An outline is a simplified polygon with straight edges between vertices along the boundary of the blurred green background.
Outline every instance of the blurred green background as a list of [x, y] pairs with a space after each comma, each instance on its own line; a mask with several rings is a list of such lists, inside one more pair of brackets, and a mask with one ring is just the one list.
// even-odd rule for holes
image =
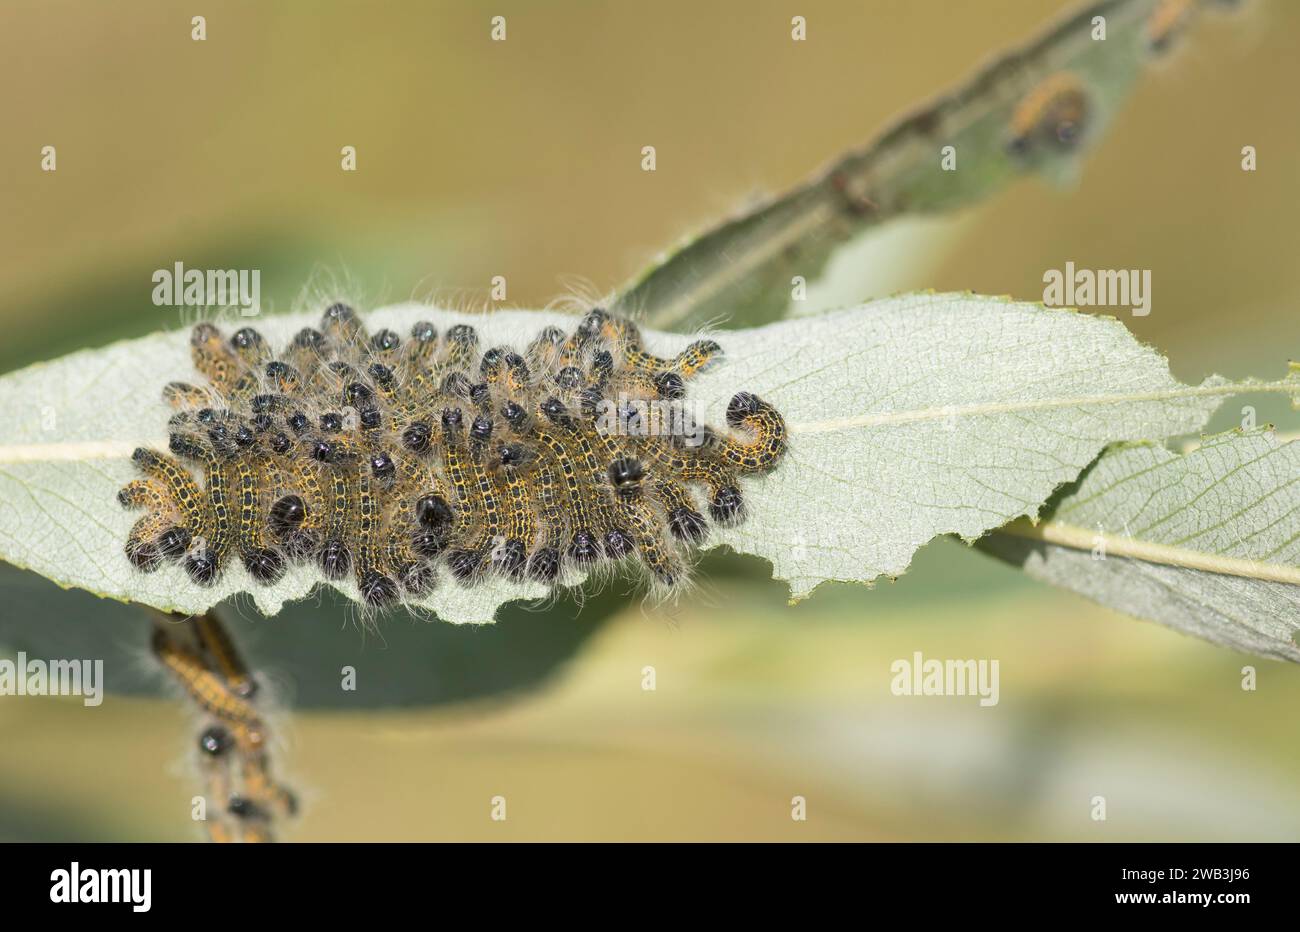
[[[507, 275], [510, 305], [539, 306], [570, 292], [606, 293], [642, 269], [652, 255], [765, 191], [784, 189], [1047, 23], [1064, 5], [1024, 0], [873, 2], [452, 3], [234, 2], [6, 2], [0, 9], [0, 207], [0, 370], [181, 323], [177, 312], [149, 302], [155, 268], [261, 268], [264, 306], [279, 311], [339, 285], [366, 307], [413, 297], [481, 307], [493, 275]], [[953, 541], [926, 547], [907, 576], [876, 588], [828, 587], [794, 608], [759, 560], [714, 556], [704, 562], [704, 592], [668, 613], [611, 594], [541, 612], [514, 610], [491, 630], [392, 619], [382, 639], [364, 638], [328, 597], [267, 622], [232, 609], [236, 632], [296, 712], [279, 717], [285, 768], [307, 803], [291, 839], [1294, 839], [1300, 836], [1299, 672], [1213, 647], [1043, 587]], [[1040, 298], [1045, 268], [1151, 268], [1153, 313], [1126, 323], [1169, 356], [1178, 377], [1276, 375], [1300, 346], [1300, 270], [1293, 210], [1300, 192], [1300, 125], [1290, 98], [1300, 82], [1300, 5], [1259, 0], [1235, 18], [1205, 19], [1175, 54], [1151, 69], [1069, 192], [1027, 180], [959, 216], [883, 228], [874, 293], [926, 287]], [[191, 721], [178, 703], [150, 695], [143, 624], [132, 612], [0, 566], [0, 657], [28, 643], [114, 644], [121, 695], [90, 711], [73, 698], [0, 700], [0, 838], [53, 840], [189, 839]], [[999, 659], [1002, 702], [992, 709], [961, 698], [902, 699], [889, 694], [889, 663], [921, 650], [926, 657]], [[360, 710], [334, 688], [339, 661], [358, 665]], [[1259, 402], [1261, 416], [1296, 431], [1296, 415]], [[507, 17], [507, 42], [488, 41], [490, 16]], [[58, 172], [39, 171], [41, 146], [57, 146]], [[357, 146], [358, 172], [339, 171], [341, 146]], [[789, 41], [793, 14], [808, 17], [808, 42]], [[1240, 148], [1258, 148], [1259, 171], [1240, 172]], [[641, 146], [657, 146], [658, 171], [640, 171]], [[508, 797], [508, 821], [488, 819], [493, 795]], [[207, 41], [190, 41], [191, 15], [207, 17]], [[1259, 690], [1240, 689], [1245, 664], [1259, 667]], [[808, 821], [790, 820], [792, 796], [807, 797]], [[1107, 797], [1107, 821], [1089, 818], [1096, 795]], [[641, 689], [643, 667], [655, 666], [657, 690]]]

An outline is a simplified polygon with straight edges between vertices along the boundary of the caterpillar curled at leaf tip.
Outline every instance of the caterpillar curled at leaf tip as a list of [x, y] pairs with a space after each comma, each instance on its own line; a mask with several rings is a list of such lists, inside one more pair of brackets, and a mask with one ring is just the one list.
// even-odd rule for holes
[[[371, 334], [352, 307], [336, 303], [325, 310], [319, 328], [303, 328], [278, 352], [250, 326], [227, 338], [211, 323], [198, 324], [190, 336], [196, 380], [165, 385], [162, 395], [171, 408], [168, 452], [140, 448], [132, 458], [140, 475], [118, 493], [122, 506], [143, 512], [125, 541], [125, 556], [143, 573], [175, 561], [200, 585], [210, 585], [237, 563], [259, 584], [274, 584], [294, 563], [316, 568], [326, 580], [352, 579], [365, 605], [376, 608], [423, 595], [438, 585], [471, 585], [490, 576], [558, 586], [595, 565], [610, 564], [637, 570], [656, 588], [670, 592], [687, 578], [691, 550], [706, 540], [710, 523], [729, 525], [745, 517], [740, 477], [762, 475], [778, 465], [787, 448], [787, 424], [773, 405], [745, 390], [731, 397], [723, 429], [699, 425], [681, 406], [691, 380], [724, 353], [713, 340], [698, 340], [670, 358], [649, 353], [635, 324], [598, 308], [586, 314], [571, 334], [547, 326], [523, 347], [483, 346], [473, 326], [458, 324], [440, 335], [432, 322], [420, 321], [405, 338], [387, 328]], [[666, 405], [673, 418], [654, 417]]]

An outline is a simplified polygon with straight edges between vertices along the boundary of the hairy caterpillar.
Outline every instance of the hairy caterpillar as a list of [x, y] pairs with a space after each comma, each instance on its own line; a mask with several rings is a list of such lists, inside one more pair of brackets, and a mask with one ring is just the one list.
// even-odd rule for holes
[[196, 584], [210, 585], [236, 560], [260, 584], [274, 583], [292, 562], [314, 565], [328, 580], [352, 576], [367, 606], [379, 608], [437, 586], [440, 566], [457, 584], [470, 585], [490, 574], [557, 585], [566, 569], [614, 562], [642, 568], [657, 587], [670, 588], [684, 581], [690, 548], [704, 539], [709, 521], [727, 524], [744, 516], [739, 476], [765, 473], [779, 463], [787, 444], [785, 421], [775, 407], [746, 391], [733, 396], [726, 412], [727, 431], [713, 430], [683, 416], [673, 430], [649, 429], [645, 413], [650, 403], [682, 402], [688, 381], [723, 353], [715, 341], [698, 340], [671, 359], [649, 354], [635, 325], [597, 308], [586, 314], [572, 334], [545, 327], [525, 348], [481, 346], [474, 327], [458, 324], [440, 335], [432, 323], [418, 322], [406, 338], [386, 328], [371, 334], [351, 307], [335, 303], [325, 311], [319, 328], [304, 328], [278, 353], [251, 327], [227, 337], [208, 322], [191, 333], [192, 359], [203, 384], [171, 383], [162, 392], [171, 407], [168, 453], [140, 448], [132, 458], [141, 475], [118, 493], [123, 506], [145, 511], [127, 536], [125, 554], [140, 571], [151, 572], [168, 560], [179, 561]]
[[1091, 107], [1088, 95], [1078, 77], [1068, 72], [1058, 72], [1047, 77], [1025, 95], [1012, 112], [1008, 152], [1018, 157], [1028, 157], [1038, 151], [1070, 151], [1076, 147], [1087, 127]]
[[1148, 47], [1153, 52], [1162, 53], [1168, 50], [1176, 38], [1187, 28], [1195, 11], [1194, 0], [1159, 0], [1145, 24], [1145, 35]]

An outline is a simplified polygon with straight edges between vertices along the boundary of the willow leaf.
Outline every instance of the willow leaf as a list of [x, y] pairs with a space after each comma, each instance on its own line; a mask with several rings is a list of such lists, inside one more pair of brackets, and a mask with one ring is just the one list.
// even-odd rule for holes
[[[723, 320], [730, 326], [751, 326], [784, 316], [791, 302], [793, 277], [815, 282], [841, 247], [890, 218], [948, 211], [990, 195], [1017, 177], [1036, 172], [1060, 183], [1078, 176], [1082, 155], [1099, 143], [1136, 81], [1154, 58], [1147, 26], [1160, 0], [1108, 0], [1080, 6], [1047, 28], [1037, 39], [989, 64], [960, 87], [891, 126], [866, 147], [843, 155], [816, 177], [776, 197], [759, 202], [700, 235], [691, 238], [648, 269], [617, 298], [615, 308], [636, 314], [649, 308], [649, 325], [683, 332]], [[1048, 78], [1064, 73], [1074, 77], [1087, 95], [1088, 106], [1081, 134], [1073, 147], [1035, 151], [1028, 159], [1009, 151], [1010, 127], [1018, 106]], [[950, 145], [956, 150], [956, 170], [943, 170], [940, 151]], [[1183, 13], [1185, 28], [1201, 6], [1223, 6], [1207, 0], [1189, 3]], [[1105, 18], [1105, 40], [1096, 39], [1095, 17]], [[1169, 36], [1181, 39], [1184, 27]]]
[[1300, 650], [1295, 639], [1300, 629], [1300, 442], [1280, 442], [1270, 430], [1258, 429], [1217, 435], [1182, 456], [1157, 445], [1120, 446], [1106, 451], [1036, 527], [1021, 521], [979, 543], [985, 551], [1019, 565], [1033, 577], [1080, 593], [1096, 602], [1244, 652], [1300, 662]]
[[[1034, 515], [1057, 486], [1073, 480], [1112, 441], [1178, 435], [1199, 430], [1220, 400], [1241, 390], [1289, 391], [1289, 383], [1231, 383], [1215, 377], [1196, 387], [1173, 380], [1163, 357], [1138, 343], [1118, 321], [991, 298], [957, 295], [911, 295], [805, 319], [720, 335], [726, 357], [691, 384], [707, 422], [721, 426], [727, 401], [738, 390], [756, 391], [783, 411], [792, 433], [790, 452], [773, 474], [745, 485], [749, 516], [741, 526], [713, 533], [708, 542], [766, 558], [798, 599], [826, 580], [864, 581], [904, 572], [916, 549], [937, 535], [955, 533], [970, 540], [1021, 515]], [[236, 564], [210, 590], [194, 586], [178, 566], [141, 575], [123, 557], [122, 545], [133, 517], [119, 509], [114, 494], [132, 475], [129, 457], [136, 445], [164, 446], [167, 411], [158, 396], [163, 383], [191, 375], [187, 333], [175, 331], [80, 353], [0, 377], [0, 557], [70, 587], [192, 614], [246, 590], [261, 611], [273, 615], [286, 601], [302, 598], [320, 581], [314, 569], [295, 568], [273, 587], [255, 586]], [[479, 317], [407, 305], [374, 311], [368, 321], [402, 331], [424, 316], [443, 330], [457, 322], [473, 323], [488, 344], [522, 344], [543, 324], [573, 325], [572, 317], [512, 310]], [[469, 589], [444, 580], [421, 605], [451, 622], [488, 622], [503, 602], [540, 595], [538, 588], [493, 580]], [[266, 318], [258, 327], [278, 345], [316, 314]], [[689, 340], [683, 335], [646, 332], [650, 350], [671, 355]]]

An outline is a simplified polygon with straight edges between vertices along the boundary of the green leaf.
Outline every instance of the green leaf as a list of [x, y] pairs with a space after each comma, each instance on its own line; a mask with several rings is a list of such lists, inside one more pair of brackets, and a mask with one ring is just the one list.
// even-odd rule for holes
[[[357, 607], [341, 595], [326, 591], [309, 600], [285, 605], [272, 623], [236, 606], [217, 610], [251, 667], [265, 674], [275, 697], [292, 699], [293, 708], [374, 708], [441, 705], [518, 695], [542, 686], [586, 647], [587, 642], [627, 603], [618, 592], [584, 593], [560, 599], [544, 613], [524, 605], [504, 606], [491, 626], [426, 624], [398, 609], [386, 617], [377, 638], [363, 637], [354, 623]], [[23, 650], [30, 657], [90, 657], [104, 659], [103, 686], [108, 693], [135, 695], [175, 695], [159, 668], [143, 661], [152, 630], [150, 616], [138, 606], [100, 598], [75, 589], [60, 593], [45, 579], [0, 563], [0, 591], [3, 595], [3, 623], [0, 627], [0, 656], [13, 657]], [[350, 665], [359, 671], [360, 689], [340, 690], [339, 670]]]
[[[1113, 0], [1083, 6], [1047, 28], [1037, 39], [989, 64], [963, 85], [884, 130], [869, 146], [846, 153], [816, 177], [775, 198], [765, 200], [680, 245], [628, 286], [614, 303], [615, 309], [634, 314], [646, 311], [649, 326], [686, 332], [705, 325], [750, 326], [781, 318], [791, 305], [792, 279], [799, 275], [810, 285], [827, 271], [828, 263], [844, 245], [892, 218], [949, 211], [985, 197], [1022, 175], [1038, 173], [1061, 185], [1077, 179], [1083, 154], [1099, 143], [1136, 81], [1153, 59], [1145, 26], [1159, 0]], [[1071, 74], [1085, 92], [1088, 104], [1081, 134], [1073, 147], [1039, 147], [1026, 156], [1009, 152], [1011, 118], [1023, 100], [1049, 76]], [[944, 171], [939, 154], [944, 146], [956, 148], [957, 170]], [[1106, 17], [1106, 41], [1093, 39], [1093, 18]], [[802, 314], [826, 309], [814, 303], [800, 306]], [[854, 278], [854, 268], [841, 268], [847, 282]], [[833, 290], [841, 295], [851, 285], [843, 284]]]
[[[811, 318], [722, 335], [725, 359], [693, 381], [691, 391], [708, 423], [721, 426], [727, 401], [740, 389], [755, 392], [781, 409], [792, 433], [789, 453], [772, 475], [747, 483], [748, 519], [737, 528], [714, 532], [708, 542], [766, 558], [799, 599], [825, 580], [868, 581], [904, 572], [916, 549], [937, 535], [954, 533], [970, 540], [1021, 515], [1033, 515], [1058, 485], [1073, 480], [1110, 442], [1197, 432], [1222, 398], [1244, 390], [1288, 392], [1290, 383], [1230, 383], [1216, 377], [1195, 388], [1175, 381], [1160, 355], [1136, 342], [1119, 321], [989, 298], [959, 295], [912, 295]], [[176, 565], [145, 575], [131, 568], [121, 549], [133, 517], [117, 506], [116, 492], [133, 474], [128, 458], [138, 444], [165, 448], [168, 411], [159, 396], [164, 382], [191, 377], [187, 333], [175, 331], [76, 354], [0, 377], [0, 558], [66, 585], [171, 611], [198, 613], [244, 590], [266, 615], [305, 595], [320, 581], [314, 569], [299, 566], [272, 587], [252, 585], [241, 566], [232, 565], [211, 589], [198, 588]], [[407, 305], [374, 311], [367, 322], [403, 331], [423, 316], [443, 330], [455, 323], [473, 323], [487, 344], [524, 344], [543, 324], [574, 325], [573, 317], [511, 310], [478, 317]], [[488, 622], [503, 602], [542, 596], [541, 588], [494, 580], [467, 589], [445, 579], [421, 605], [450, 622]], [[261, 319], [259, 328], [275, 346], [317, 316], [313, 313]], [[686, 346], [689, 336], [646, 332], [649, 349], [667, 356]]]
[[1031, 576], [1080, 593], [1093, 601], [1241, 651], [1300, 662], [1296, 638], [1300, 628], [1300, 442], [1280, 442], [1269, 429], [1218, 434], [1190, 453], [1179, 455], [1157, 445], [1118, 446], [1105, 452], [1036, 527], [1021, 521], [979, 542], [987, 553], [1022, 566]]

